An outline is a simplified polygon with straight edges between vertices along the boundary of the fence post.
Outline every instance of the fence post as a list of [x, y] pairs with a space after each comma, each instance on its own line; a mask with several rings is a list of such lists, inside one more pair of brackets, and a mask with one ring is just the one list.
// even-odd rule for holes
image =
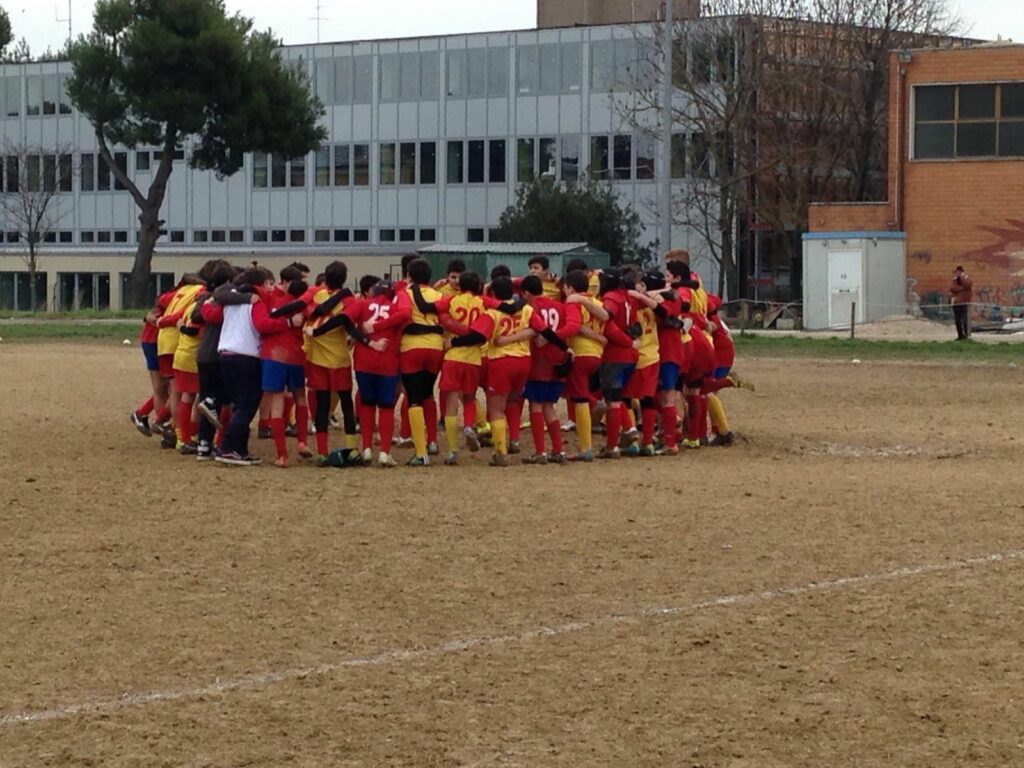
[[855, 338], [856, 310], [856, 302], [852, 302], [851, 307], [850, 338], [853, 339]]

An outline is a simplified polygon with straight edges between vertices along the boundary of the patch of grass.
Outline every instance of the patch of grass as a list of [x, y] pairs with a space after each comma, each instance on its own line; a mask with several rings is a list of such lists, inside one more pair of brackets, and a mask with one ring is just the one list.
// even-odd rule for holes
[[734, 334], [738, 354], [762, 357], [823, 358], [874, 360], [926, 360], [1024, 362], [1024, 344], [1004, 342], [995, 343], [944, 341], [893, 341], [785, 336], [772, 337]]
[[138, 345], [139, 323], [80, 323], [56, 322], [21, 324], [8, 324], [0, 325], [0, 337], [5, 342], [38, 341], [105, 341], [121, 343], [126, 338], [132, 341], [132, 345]]
[[146, 310], [131, 309], [127, 310], [89, 310], [54, 312], [39, 311], [35, 312], [15, 310], [0, 310], [0, 319], [20, 319], [43, 320], [51, 321], [58, 320], [100, 319], [106, 320], [115, 319], [136, 319], [140, 321], [146, 315]]

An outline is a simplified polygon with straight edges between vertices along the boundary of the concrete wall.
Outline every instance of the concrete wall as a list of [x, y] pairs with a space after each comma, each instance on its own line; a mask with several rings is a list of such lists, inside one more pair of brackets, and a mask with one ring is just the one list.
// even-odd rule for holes
[[[568, 27], [578, 25], [610, 24], [636, 21], [641, 22], [663, 17], [663, 0], [538, 0], [537, 5], [538, 27], [542, 29], [556, 27]], [[697, 18], [699, 14], [699, 0], [675, 0], [673, 7], [674, 19]]]

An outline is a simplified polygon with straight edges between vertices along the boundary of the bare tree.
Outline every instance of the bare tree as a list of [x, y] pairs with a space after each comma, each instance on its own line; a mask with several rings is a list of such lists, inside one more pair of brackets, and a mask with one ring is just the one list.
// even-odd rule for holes
[[33, 312], [39, 307], [37, 284], [41, 246], [56, 239], [56, 227], [69, 210], [61, 205], [60, 194], [71, 192], [73, 172], [73, 155], [69, 146], [50, 149], [22, 144], [8, 144], [2, 147], [0, 206], [6, 220], [4, 228], [8, 233], [14, 233], [28, 248], [22, 257], [28, 270], [30, 287], [30, 307]]

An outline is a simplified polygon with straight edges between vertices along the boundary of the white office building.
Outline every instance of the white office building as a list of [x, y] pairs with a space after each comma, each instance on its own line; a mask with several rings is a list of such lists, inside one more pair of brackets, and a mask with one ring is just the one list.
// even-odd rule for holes
[[[244, 168], [227, 180], [188, 168], [186, 146], [175, 163], [161, 217], [167, 222], [152, 265], [161, 288], [215, 254], [243, 262], [255, 259], [274, 268], [297, 258], [317, 270], [336, 257], [348, 261], [351, 275], [390, 272], [401, 254], [428, 244], [487, 241], [501, 214], [514, 200], [517, 183], [544, 172], [568, 182], [585, 173], [608, 182], [644, 219], [648, 240], [657, 239], [657, 181], [663, 172], [656, 130], [644, 136], [626, 118], [630, 84], [642, 73], [649, 24], [579, 27], [285, 47], [281, 55], [291, 65], [305, 68], [325, 110], [328, 144], [299, 161], [258, 154], [247, 156]], [[17, 174], [13, 147], [29, 147], [41, 154], [25, 159], [38, 185], [57, 189], [58, 221], [40, 246], [39, 270], [47, 308], [120, 307], [123, 287], [135, 250], [138, 210], [98, 155], [92, 125], [71, 106], [63, 87], [71, 70], [69, 62], [0, 65], [0, 111], [6, 156], [1, 167], [5, 191]], [[4, 222], [0, 259], [0, 308], [27, 307], [26, 246], [10, 220]], [[155, 148], [115, 149], [115, 159], [145, 192], [156, 167]], [[701, 138], [679, 135], [674, 138], [673, 174], [683, 183]], [[677, 227], [671, 245], [691, 249], [707, 280], [714, 281], [713, 267], [701, 262], [702, 244], [697, 234]]]

